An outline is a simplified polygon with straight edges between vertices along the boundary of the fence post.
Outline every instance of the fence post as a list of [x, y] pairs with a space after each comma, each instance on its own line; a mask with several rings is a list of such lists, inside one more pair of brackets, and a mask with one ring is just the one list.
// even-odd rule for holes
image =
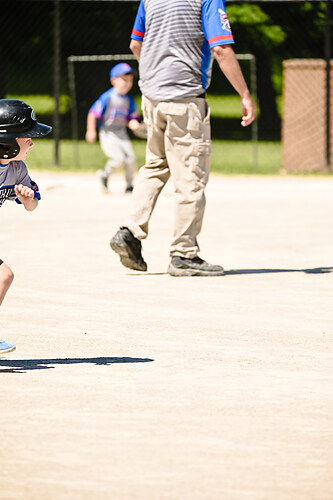
[[[253, 162], [254, 170], [258, 172], [258, 116], [255, 120], [251, 125], [251, 133], [253, 149]], [[257, 102], [257, 79], [256, 62], [256, 58], [253, 54], [250, 63], [250, 70], [251, 74], [250, 79], [251, 83], [250, 87], [251, 93]]]
[[75, 81], [74, 64], [74, 60], [71, 56], [67, 58], [68, 68], [68, 73], [69, 89], [71, 101], [72, 130], [72, 138], [74, 155], [75, 165], [78, 169], [80, 167], [80, 163], [78, 145], [78, 139], [79, 141], [78, 132], [78, 114], [77, 109], [76, 90]]
[[331, 21], [330, 10], [330, 0], [326, 0], [325, 27], [325, 48], [326, 70], [326, 167], [327, 171], [330, 171], [331, 157], [331, 145], [330, 141], [331, 131], [331, 125], [330, 121], [331, 117], [331, 98], [330, 94], [331, 84], [330, 72], [331, 72], [330, 64], [331, 52], [330, 54], [331, 32], [330, 25]]
[[60, 0], [54, 0], [54, 54], [53, 77], [54, 94], [55, 102], [55, 106], [53, 124], [54, 146], [55, 146], [54, 153], [54, 162], [55, 166], [59, 166], [59, 152], [60, 130], [60, 83], [61, 61], [61, 38], [60, 15]]

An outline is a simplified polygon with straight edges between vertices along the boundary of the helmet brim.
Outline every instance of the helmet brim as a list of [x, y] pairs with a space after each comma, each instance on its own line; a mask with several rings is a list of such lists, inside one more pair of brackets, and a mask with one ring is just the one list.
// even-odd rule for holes
[[44, 124], [37, 122], [34, 127], [28, 130], [29, 131], [24, 131], [20, 133], [13, 134], [13, 138], [26, 138], [24, 137], [31, 138], [35, 138], [42, 137], [46, 135], [52, 131], [52, 127], [45, 124]]

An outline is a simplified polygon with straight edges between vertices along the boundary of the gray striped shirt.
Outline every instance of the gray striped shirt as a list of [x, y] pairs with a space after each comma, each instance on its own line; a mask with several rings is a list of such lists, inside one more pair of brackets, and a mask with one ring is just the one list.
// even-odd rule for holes
[[225, 11], [224, 0], [141, 0], [132, 34], [132, 38], [143, 42], [141, 51], [139, 68], [140, 78], [139, 84], [141, 92], [150, 99], [161, 101], [166, 101], [198, 96], [207, 90], [210, 82], [212, 62], [210, 50], [212, 46], [234, 43], [229, 23]]

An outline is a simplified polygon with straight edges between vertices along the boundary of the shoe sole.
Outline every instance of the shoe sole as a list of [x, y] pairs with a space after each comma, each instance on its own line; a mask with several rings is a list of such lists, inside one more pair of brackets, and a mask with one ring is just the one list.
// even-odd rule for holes
[[0, 355], [3, 354], [11, 352], [15, 350], [17, 348], [14, 346], [11, 347], [6, 349], [0, 350]]
[[170, 264], [168, 268], [168, 272], [171, 276], [178, 277], [186, 277], [201, 276], [206, 277], [223, 276], [224, 274], [224, 270], [220, 271], [213, 271], [209, 272], [196, 269], [189, 269], [191, 268], [183, 269], [177, 268], [171, 265]]
[[147, 270], [147, 266], [145, 262], [144, 265], [140, 266], [132, 257], [129, 253], [127, 245], [114, 240], [111, 240], [110, 245], [111, 249], [116, 253], [119, 255], [122, 265], [133, 270], [143, 271], [143, 272]]

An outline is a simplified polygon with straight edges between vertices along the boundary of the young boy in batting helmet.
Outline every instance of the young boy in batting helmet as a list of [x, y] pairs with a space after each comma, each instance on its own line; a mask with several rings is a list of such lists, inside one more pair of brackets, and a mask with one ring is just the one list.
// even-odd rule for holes
[[[28, 152], [33, 145], [31, 138], [36, 138], [44, 136], [52, 130], [50, 126], [39, 123], [33, 110], [29, 105], [19, 100], [13, 99], [0, 99], [0, 208], [6, 200], [11, 200], [23, 205], [27, 211], [32, 211], [37, 207], [40, 196], [37, 184], [31, 180], [24, 162]], [[13, 280], [14, 275], [9, 266], [0, 259], [0, 306]], [[13, 344], [0, 340], [0, 354], [7, 353], [16, 349]]]

